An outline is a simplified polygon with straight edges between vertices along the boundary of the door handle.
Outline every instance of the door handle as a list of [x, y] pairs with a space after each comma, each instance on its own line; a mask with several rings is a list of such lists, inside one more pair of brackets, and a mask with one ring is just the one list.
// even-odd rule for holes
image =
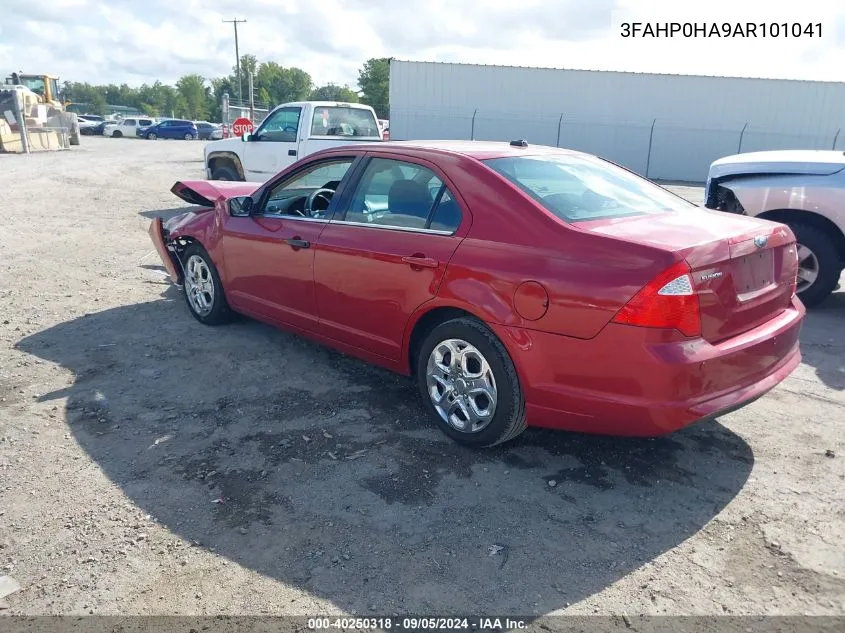
[[412, 269], [433, 268], [438, 268], [439, 262], [435, 259], [422, 256], [409, 256], [402, 258], [403, 263], [410, 265]]
[[288, 151], [288, 156], [297, 156], [297, 151], [292, 149]]
[[306, 240], [303, 240], [299, 238], [292, 238], [286, 240], [287, 244], [295, 249], [302, 248], [310, 248], [310, 242]]

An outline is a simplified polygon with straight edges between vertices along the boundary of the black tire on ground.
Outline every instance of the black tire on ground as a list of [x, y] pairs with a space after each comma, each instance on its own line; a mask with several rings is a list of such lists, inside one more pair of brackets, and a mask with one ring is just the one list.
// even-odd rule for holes
[[184, 136], [184, 140], [188, 140], [189, 141], [194, 139], [194, 136], [190, 133], [186, 133]]
[[798, 244], [805, 246], [811, 250], [817, 258], [819, 266], [818, 276], [815, 282], [798, 295], [805, 306], [810, 307], [816, 306], [829, 296], [836, 287], [842, 271], [842, 265], [834, 238], [818, 228], [811, 225], [798, 222], [788, 224], [796, 237]]
[[229, 166], [219, 166], [212, 169], [212, 180], [235, 181], [240, 181], [241, 179], [235, 169]]
[[120, 138], [123, 136], [121, 131], [117, 130], [113, 132], [112, 137], [115, 138]]
[[183, 291], [189, 311], [197, 320], [206, 325], [217, 325], [226, 323], [234, 319], [234, 315], [227, 302], [219, 274], [211, 258], [201, 245], [194, 243], [188, 246], [182, 254], [181, 260], [185, 276], [187, 277], [188, 262], [192, 256], [201, 257], [211, 275], [214, 292], [211, 311], [206, 314], [198, 313], [188, 298], [189, 286], [187, 278], [183, 280]]
[[155, 132], [151, 132], [147, 134], [146, 138], [149, 140], [156, 140], [157, 138], [157, 136]]
[[[511, 440], [524, 431], [527, 426], [524, 395], [513, 363], [504, 346], [491, 330], [474, 318], [463, 317], [444, 322], [429, 333], [421, 345], [417, 359], [416, 378], [423, 404], [443, 432], [459, 443], [476, 447], [489, 447]], [[492, 371], [496, 383], [497, 403], [493, 418], [487, 426], [476, 432], [460, 431], [444, 421], [435, 408], [428, 391], [427, 378], [427, 368], [430, 355], [437, 345], [449, 339], [460, 339], [476, 347], [485, 358]]]

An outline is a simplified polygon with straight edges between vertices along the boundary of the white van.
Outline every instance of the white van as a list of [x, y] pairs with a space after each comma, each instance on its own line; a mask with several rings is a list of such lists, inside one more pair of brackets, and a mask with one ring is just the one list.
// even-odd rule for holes
[[106, 124], [103, 129], [103, 135], [109, 137], [118, 138], [123, 137], [136, 138], [137, 134], [137, 129], [149, 127], [157, 122], [151, 117], [128, 117], [123, 119]]
[[249, 134], [238, 137], [209, 142], [204, 149], [207, 178], [214, 180], [236, 180], [256, 182], [264, 182], [294, 162], [319, 150], [348, 143], [371, 142], [380, 142], [383, 137], [374, 111], [370, 106], [354, 103], [320, 102], [295, 102], [281, 105], [272, 111], [256, 130]]

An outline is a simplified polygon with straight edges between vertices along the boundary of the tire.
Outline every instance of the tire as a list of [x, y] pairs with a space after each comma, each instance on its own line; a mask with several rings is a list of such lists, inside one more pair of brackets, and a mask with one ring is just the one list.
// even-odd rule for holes
[[189, 141], [194, 139], [194, 137], [192, 134], [188, 133], [187, 132], [184, 136], [184, 140]]
[[[233, 319], [233, 314], [227, 302], [218, 272], [211, 258], [202, 246], [195, 243], [189, 245], [182, 254], [181, 259], [185, 277], [183, 287], [186, 303], [190, 312], [197, 320], [206, 325], [217, 325], [229, 322]], [[193, 289], [197, 285], [191, 281], [192, 277], [204, 280], [206, 291], [194, 293]], [[198, 299], [191, 299], [198, 294], [202, 295], [202, 303], [208, 303], [207, 309], [200, 309]], [[213, 292], [208, 292], [209, 287]]]
[[147, 140], [156, 140], [157, 138], [157, 136], [155, 132], [151, 132], [146, 135]]
[[241, 179], [233, 167], [221, 166], [219, 167], [215, 167], [212, 172], [212, 180], [233, 181], [240, 181]]
[[121, 131], [117, 130], [113, 132], [112, 137], [113, 138], [121, 138], [123, 135]]
[[[460, 444], [477, 447], [490, 447], [513, 439], [526, 429], [525, 400], [513, 362], [499, 339], [482, 323], [472, 318], [458, 318], [443, 323], [430, 332], [421, 345], [416, 364], [416, 379], [424, 405], [444, 433]], [[471, 354], [466, 364], [472, 373], [492, 374], [496, 402], [492, 412], [492, 418], [476, 430], [462, 430], [446, 420], [435, 405], [430, 390], [437, 389], [443, 398], [442, 408], [450, 419], [449, 410], [454, 410], [458, 416], [465, 419], [460, 421], [466, 424], [466, 415], [456, 412], [461, 408], [454, 404], [456, 399], [449, 400], [449, 391], [443, 388], [443, 383], [432, 380], [429, 374], [429, 362], [434, 363], [433, 359], [449, 348]], [[457, 399], [463, 398], [464, 406], [469, 406], [467, 399], [471, 397], [472, 386], [462, 382], [466, 375], [458, 374], [461, 379], [451, 381], [458, 394]], [[485, 399], [489, 410], [490, 399], [483, 395], [474, 397], [478, 409], [484, 410]], [[461, 348], [452, 341], [459, 341], [472, 347]], [[488, 373], [475, 352], [487, 362]], [[442, 380], [449, 381], [442, 370], [439, 374]], [[447, 356], [442, 355], [440, 364], [445, 364]]]
[[817, 262], [817, 277], [813, 283], [797, 294], [806, 307], [812, 307], [818, 305], [832, 293], [836, 287], [842, 271], [842, 264], [837, 249], [837, 245], [833, 238], [815, 226], [798, 222], [788, 224], [795, 235], [799, 246], [799, 251], [803, 247], [811, 251]]

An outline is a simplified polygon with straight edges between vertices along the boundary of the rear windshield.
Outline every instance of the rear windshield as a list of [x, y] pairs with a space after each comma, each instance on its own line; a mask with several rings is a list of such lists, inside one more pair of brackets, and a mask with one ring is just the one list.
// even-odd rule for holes
[[485, 164], [513, 183], [561, 219], [572, 222], [663, 213], [697, 208], [692, 204], [639, 176], [599, 158], [572, 155], [568, 156], [509, 157], [483, 160]]
[[338, 106], [320, 106], [315, 109], [312, 121], [311, 136], [331, 136], [380, 138], [380, 133], [376, 119], [373, 113], [367, 109]]

